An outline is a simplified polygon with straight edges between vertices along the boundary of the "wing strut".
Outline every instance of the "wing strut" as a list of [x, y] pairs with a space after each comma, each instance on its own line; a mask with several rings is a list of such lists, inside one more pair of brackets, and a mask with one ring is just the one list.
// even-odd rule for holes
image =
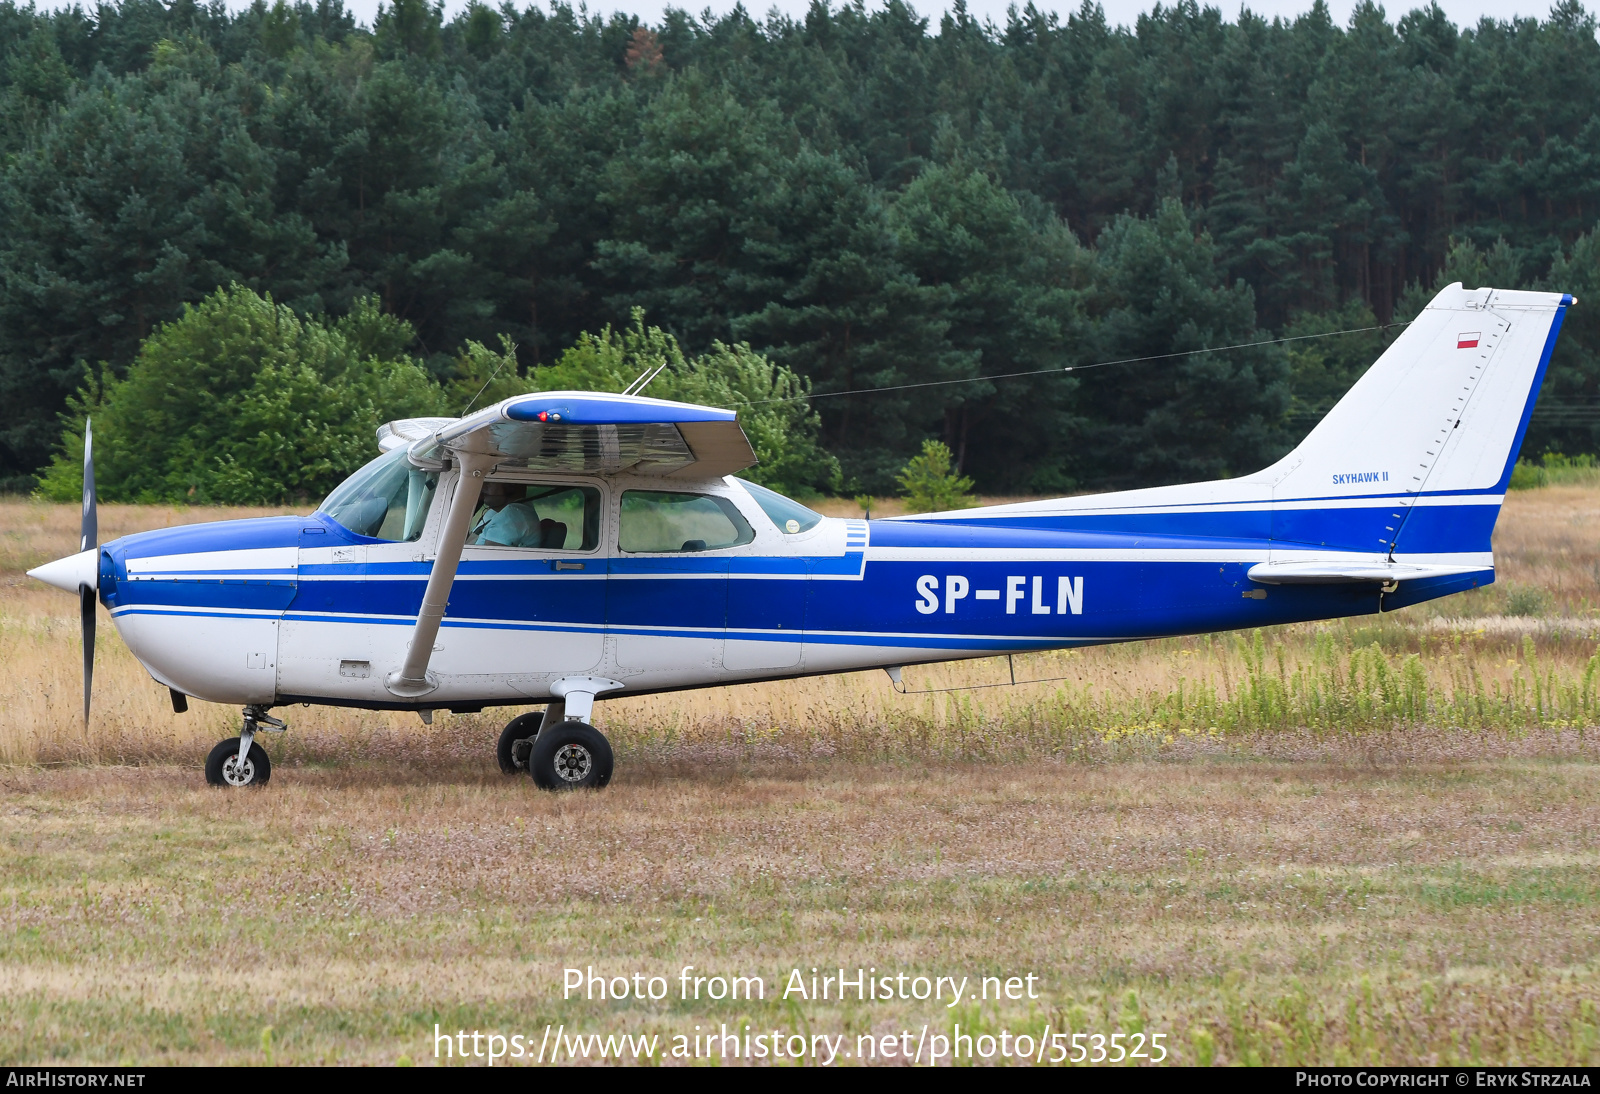
[[480, 453], [456, 451], [455, 455], [460, 471], [456, 489], [439, 536], [438, 547], [406, 658], [401, 668], [385, 677], [385, 685], [392, 694], [405, 698], [419, 697], [437, 689], [437, 681], [429, 677], [427, 669], [457, 571], [470, 521], [480, 496], [485, 475], [501, 457]]

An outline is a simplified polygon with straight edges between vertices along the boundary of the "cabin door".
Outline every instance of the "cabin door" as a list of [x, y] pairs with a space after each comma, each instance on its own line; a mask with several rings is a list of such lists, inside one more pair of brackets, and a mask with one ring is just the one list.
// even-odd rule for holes
[[469, 531], [432, 662], [440, 673], [511, 675], [587, 672], [599, 668], [604, 652], [607, 567], [603, 531], [606, 494], [601, 481], [549, 480], [494, 476], [487, 483]]
[[662, 685], [712, 678], [722, 670], [728, 622], [730, 565], [736, 556], [734, 550], [754, 540], [754, 530], [729, 498], [713, 493], [651, 489], [623, 491], [619, 500], [618, 551], [611, 561], [611, 577], [607, 587], [607, 627], [614, 640], [618, 667], [624, 673], [659, 673]]

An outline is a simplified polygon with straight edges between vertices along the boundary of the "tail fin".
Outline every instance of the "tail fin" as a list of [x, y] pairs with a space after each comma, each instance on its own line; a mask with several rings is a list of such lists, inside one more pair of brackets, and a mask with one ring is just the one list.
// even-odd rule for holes
[[1269, 541], [1272, 560], [1310, 561], [1330, 551], [1347, 559], [1352, 551], [1374, 564], [1392, 565], [1403, 555], [1409, 564], [1463, 570], [1492, 567], [1490, 537], [1567, 307], [1576, 302], [1567, 294], [1464, 288], [1458, 283], [1443, 289], [1292, 453], [1263, 471], [1235, 479], [1006, 505], [902, 518], [1031, 528]]
[[1409, 556], [1488, 552], [1490, 535], [1567, 307], [1575, 301], [1563, 294], [1464, 288], [1458, 283], [1443, 289], [1292, 453], [1257, 477], [1271, 480], [1274, 542]]

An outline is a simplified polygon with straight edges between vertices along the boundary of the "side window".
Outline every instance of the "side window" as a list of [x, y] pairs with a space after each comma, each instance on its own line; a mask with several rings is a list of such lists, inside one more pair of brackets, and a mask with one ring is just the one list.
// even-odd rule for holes
[[734, 505], [727, 499], [709, 495], [651, 491], [627, 491], [622, 494], [619, 545], [623, 552], [642, 553], [692, 552], [737, 546], [753, 541], [754, 532]]
[[779, 529], [786, 534], [795, 534], [810, 530], [823, 520], [821, 515], [774, 491], [744, 479], [737, 480]]
[[594, 550], [600, 541], [601, 497], [599, 490], [588, 486], [511, 483], [491, 480], [484, 485], [480, 506], [473, 520], [467, 542], [471, 544], [552, 550], [585, 551]]

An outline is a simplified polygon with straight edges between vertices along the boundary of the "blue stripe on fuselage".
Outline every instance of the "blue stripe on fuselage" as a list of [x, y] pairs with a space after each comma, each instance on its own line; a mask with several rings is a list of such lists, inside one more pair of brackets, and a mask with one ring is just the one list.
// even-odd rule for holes
[[[1090, 636], [1109, 641], [1224, 630], [1377, 611], [1378, 591], [1372, 586], [1307, 586], [1268, 588], [1263, 600], [1243, 595], [1264, 590], [1245, 576], [1249, 563], [1102, 561], [1064, 562], [887, 561], [870, 563], [864, 585], [829, 595], [822, 587], [814, 591], [806, 620], [807, 631], [948, 632], [954, 635], [1016, 635], [1019, 639], [1069, 641]], [[1081, 614], [1064, 611], [1058, 585], [1063, 578], [1081, 592]], [[927, 612], [929, 597], [919, 596], [918, 581], [932, 576], [933, 608]], [[952, 595], [964, 585], [967, 593], [955, 600]], [[999, 595], [979, 600], [980, 591]]]
[[[1372, 612], [1380, 606], [1375, 586], [1257, 586], [1245, 572], [1273, 542], [1247, 537], [1151, 535], [1121, 531], [1044, 531], [1012, 524], [898, 521], [872, 522], [872, 548], [927, 549], [933, 560], [893, 558], [866, 561], [860, 549], [832, 557], [683, 555], [649, 559], [583, 557], [602, 572], [553, 572], [548, 559], [467, 559], [452, 592], [445, 625], [549, 630], [611, 628], [624, 633], [701, 636], [729, 627], [735, 635], [779, 642], [856, 643], [938, 649], [1026, 649], [1240, 628]], [[420, 606], [429, 562], [307, 566], [296, 585], [268, 572], [208, 580], [137, 580], [119, 572], [115, 609], [128, 612], [285, 611], [290, 618], [407, 625]], [[151, 532], [108, 545], [117, 559], [193, 552], [285, 546], [299, 539], [302, 518], [269, 518]], [[1493, 506], [1437, 506], [1417, 510], [1417, 532], [1451, 538], [1454, 549], [1495, 510]], [[1493, 580], [1492, 570], [1407, 585], [1384, 602], [1395, 607]], [[1086, 560], [1004, 561], [1007, 551], [1079, 551], [1101, 556]], [[1159, 560], [1194, 550], [1218, 551], [1241, 561]], [[1061, 578], [1081, 592], [1081, 615], [1062, 609]], [[950, 578], [964, 578], [967, 595], [954, 598]], [[1350, 510], [1311, 511], [1348, 517]]]
[[[1245, 564], [1111, 562], [1067, 563], [872, 563], [864, 583], [767, 582], [731, 607], [723, 583], [709, 576], [674, 583], [660, 598], [628, 592], [602, 624], [603, 600], [507, 602], [506, 596], [524, 589], [551, 589], [547, 583], [482, 582], [466, 602], [453, 595], [445, 626], [515, 630], [593, 630], [602, 625], [614, 633], [703, 638], [729, 625], [730, 635], [769, 641], [900, 646], [927, 649], [1023, 650], [1236, 629], [1376, 612], [1380, 596], [1373, 586], [1284, 586], [1268, 588], [1261, 600], [1243, 594], [1261, 590], [1245, 576]], [[407, 610], [355, 581], [322, 584], [324, 608], [301, 599], [285, 615], [289, 618], [332, 622], [411, 626]], [[216, 614], [253, 606], [242, 601], [240, 586], [150, 584], [166, 596], [120, 606], [116, 613]], [[1492, 570], [1408, 584], [1384, 600], [1391, 609], [1490, 582]], [[1056, 589], [1061, 576], [1081, 581], [1082, 613], [1060, 612]], [[935, 576], [935, 609], [926, 613], [917, 610], [919, 577]], [[945, 596], [951, 576], [965, 578], [967, 595], [947, 605]], [[977, 600], [980, 589], [996, 592], [994, 599]], [[1041, 591], [1036, 612], [1034, 578]], [[421, 585], [409, 584], [420, 601]]]
[[[1029, 533], [1061, 533], [1143, 538], [1157, 536], [1168, 542], [1186, 541], [1191, 546], [1227, 546], [1249, 541], [1256, 550], [1275, 546], [1289, 549], [1320, 548], [1374, 552], [1385, 550], [1397, 527], [1397, 502], [1386, 499], [1373, 504], [1342, 508], [1271, 508], [1135, 513], [1064, 513], [971, 518], [969, 523], [957, 518], [926, 521], [902, 518], [873, 523], [873, 544], [886, 546], [904, 534], [888, 530], [914, 527], [937, 529], [948, 535], [958, 528], [980, 528]], [[1405, 525], [1405, 552], [1427, 554], [1487, 551], [1500, 508], [1499, 504], [1431, 504], [1413, 506]]]

